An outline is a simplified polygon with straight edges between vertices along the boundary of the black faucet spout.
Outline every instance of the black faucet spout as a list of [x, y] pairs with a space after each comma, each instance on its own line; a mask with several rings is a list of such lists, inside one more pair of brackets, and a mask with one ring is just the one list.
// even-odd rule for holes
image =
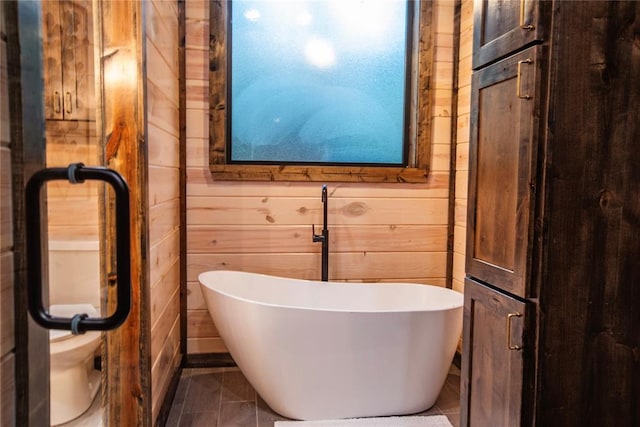
[[327, 186], [325, 183], [322, 188], [323, 217], [323, 228], [321, 234], [315, 234], [315, 225], [312, 224], [312, 242], [320, 242], [322, 245], [322, 269], [321, 273], [322, 277], [322, 281], [328, 281], [328, 265], [329, 243], [329, 231], [327, 227], [327, 207], [328, 203]]

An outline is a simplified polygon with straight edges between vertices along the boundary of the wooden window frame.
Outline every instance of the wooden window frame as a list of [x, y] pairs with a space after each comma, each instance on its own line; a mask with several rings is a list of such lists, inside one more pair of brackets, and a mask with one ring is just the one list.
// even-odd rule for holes
[[434, 53], [433, 42], [433, 6], [431, 1], [409, 1], [410, 7], [415, 7], [414, 20], [412, 27], [412, 42], [410, 84], [410, 105], [408, 117], [408, 163], [407, 167], [315, 165], [263, 165], [227, 164], [227, 133], [227, 34], [228, 0], [210, 0], [210, 10], [209, 75], [210, 79], [209, 100], [210, 107], [209, 148], [210, 171], [214, 180], [225, 181], [286, 181], [351, 182], [379, 182], [424, 183], [428, 180], [431, 155], [431, 114], [433, 97], [431, 87]]

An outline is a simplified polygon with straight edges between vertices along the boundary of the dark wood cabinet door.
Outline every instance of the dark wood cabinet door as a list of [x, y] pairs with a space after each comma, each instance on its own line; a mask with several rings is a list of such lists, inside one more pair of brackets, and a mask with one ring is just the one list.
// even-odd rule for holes
[[95, 120], [94, 53], [92, 14], [92, 5], [90, 0], [49, 0], [42, 3], [44, 32], [43, 36], [45, 91], [45, 114], [47, 119], [64, 120]]
[[546, 2], [535, 0], [474, 0], [474, 34], [473, 57], [473, 68], [475, 69], [508, 55], [536, 41], [542, 40], [543, 32], [541, 15]]
[[524, 298], [530, 297], [526, 284], [531, 261], [535, 200], [538, 127], [541, 104], [540, 58], [543, 48], [538, 45], [474, 73], [472, 82], [470, 157], [466, 270], [468, 275]]
[[466, 278], [465, 285], [461, 397], [461, 426], [468, 427], [504, 427], [521, 426], [523, 421], [523, 412], [528, 404], [528, 396], [533, 393], [526, 393], [524, 385], [530, 383], [529, 378], [525, 379], [525, 357], [533, 352], [530, 342], [525, 334], [527, 322], [530, 322], [528, 304]]

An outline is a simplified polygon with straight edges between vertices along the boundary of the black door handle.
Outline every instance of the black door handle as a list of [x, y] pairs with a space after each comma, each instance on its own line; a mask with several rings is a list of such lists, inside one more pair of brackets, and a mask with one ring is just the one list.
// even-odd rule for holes
[[[103, 167], [86, 167], [81, 163], [75, 163], [66, 168], [59, 167], [42, 169], [34, 174], [27, 183], [25, 196], [27, 255], [28, 310], [35, 322], [48, 329], [62, 329], [71, 330], [75, 335], [90, 330], [108, 330], [115, 329], [125, 321], [129, 313], [131, 304], [130, 238], [129, 211], [129, 188], [123, 177], [114, 170]], [[87, 180], [105, 181], [114, 188], [116, 203], [116, 220], [117, 304], [113, 314], [105, 318], [89, 318], [84, 314], [77, 314], [72, 318], [64, 318], [51, 316], [44, 307], [42, 295], [42, 270], [40, 192], [45, 181], [66, 180], [73, 184], [81, 183]]]

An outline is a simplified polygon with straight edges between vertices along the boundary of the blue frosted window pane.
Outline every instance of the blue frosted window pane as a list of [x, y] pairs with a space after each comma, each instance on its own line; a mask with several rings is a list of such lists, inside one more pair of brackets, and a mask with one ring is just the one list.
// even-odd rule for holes
[[246, 162], [345, 163], [402, 164], [404, 145], [405, 81], [407, 1], [394, 0], [317, 0], [313, 1], [240, 0], [232, 2], [231, 25], [231, 161]]

